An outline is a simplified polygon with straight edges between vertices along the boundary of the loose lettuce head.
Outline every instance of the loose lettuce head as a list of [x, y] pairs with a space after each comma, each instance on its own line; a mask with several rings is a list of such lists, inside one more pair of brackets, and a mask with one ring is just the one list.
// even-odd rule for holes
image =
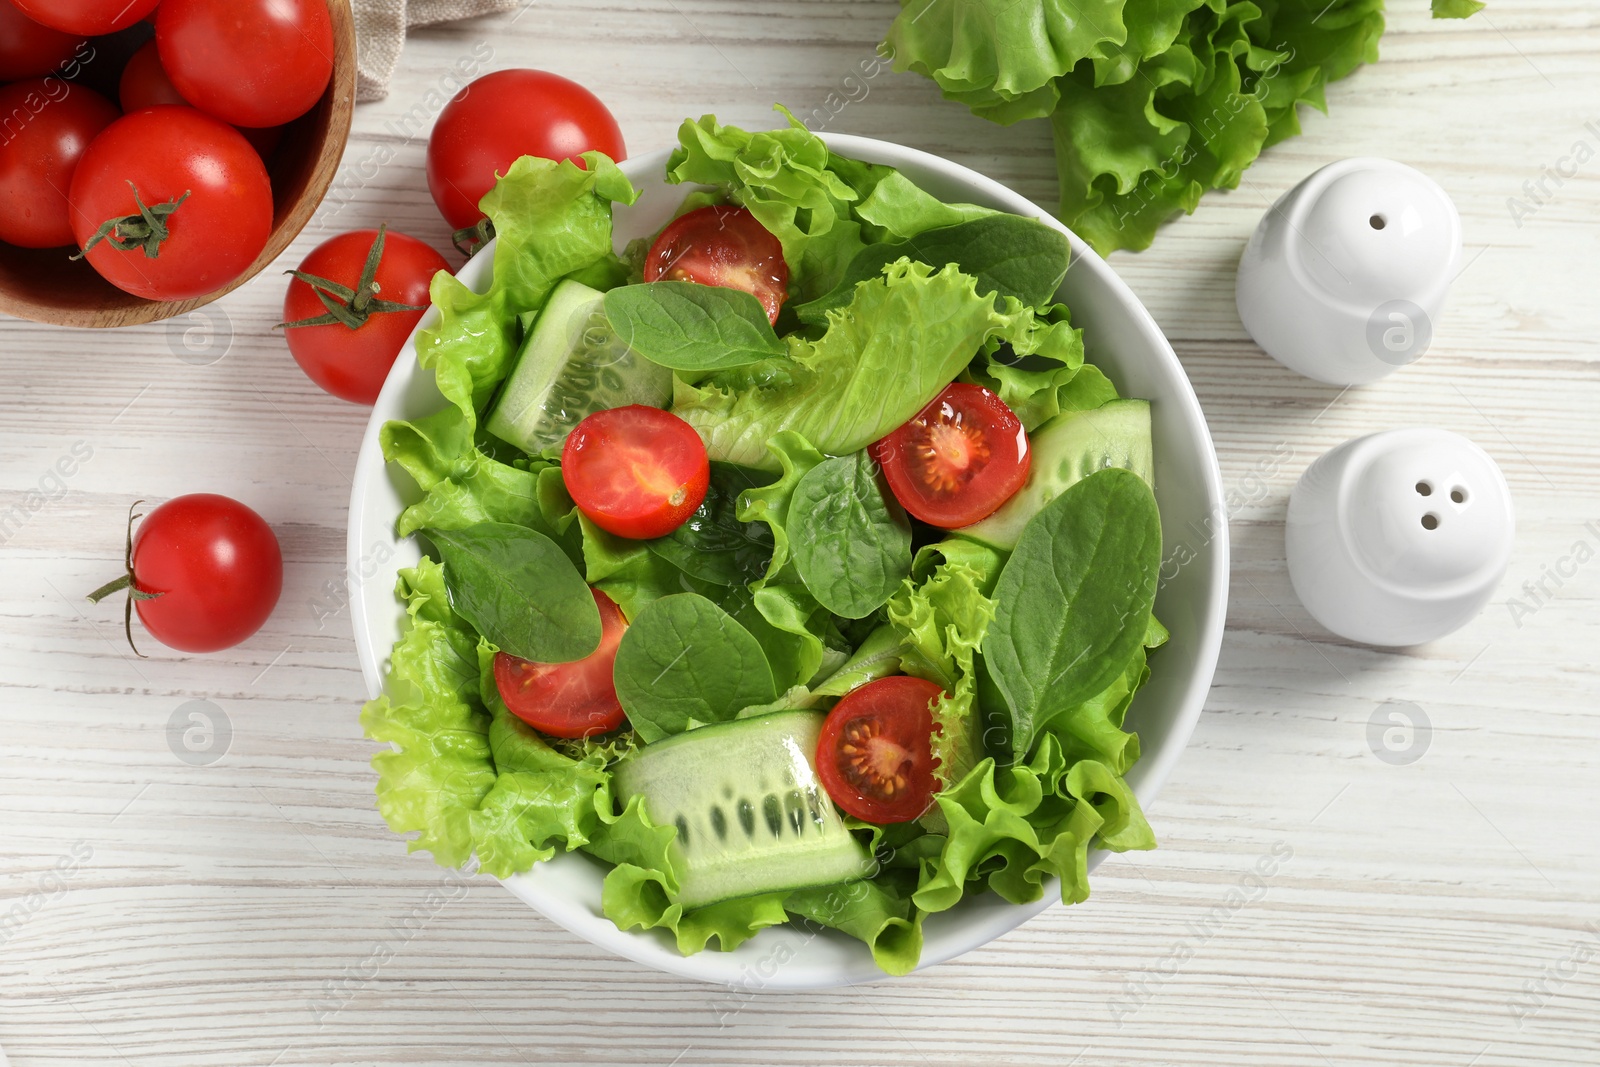
[[[933, 79], [947, 98], [966, 104], [978, 115], [1003, 123], [1049, 118], [1054, 133], [1061, 197], [1059, 217], [1102, 254], [1118, 248], [1145, 249], [1161, 224], [1179, 212], [1193, 212], [1207, 189], [1236, 187], [1242, 174], [1264, 149], [1299, 132], [1298, 105], [1326, 110], [1323, 86], [1378, 58], [1377, 42], [1384, 29], [1383, 0], [1052, 0], [1028, 3], [1011, 0], [903, 0], [883, 47], [899, 70], [914, 70]], [[1431, 0], [1434, 17], [1466, 17], [1485, 6], [1478, 0]]]

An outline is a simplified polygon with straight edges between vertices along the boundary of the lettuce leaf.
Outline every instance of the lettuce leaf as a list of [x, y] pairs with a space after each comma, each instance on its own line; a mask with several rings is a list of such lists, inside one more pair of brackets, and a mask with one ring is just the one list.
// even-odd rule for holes
[[1082, 331], [1071, 326], [1067, 306], [1056, 303], [1034, 317], [1026, 329], [1000, 341], [991, 341], [961, 376], [961, 380], [984, 386], [997, 394], [1018, 417], [1029, 432], [1063, 411], [1062, 395], [1084, 367]]
[[[1075, 4], [1021, 4], [1008, 0], [977, 0], [953, 5], [937, 0], [904, 0], [881, 48], [899, 70], [914, 70], [933, 79], [944, 95], [1001, 124], [1048, 118], [1052, 124], [1060, 183], [1059, 217], [1100, 252], [1148, 247], [1160, 225], [1179, 212], [1193, 212], [1206, 190], [1235, 187], [1244, 169], [1266, 148], [1299, 132], [1298, 107], [1304, 103], [1325, 111], [1324, 85], [1378, 58], [1377, 42], [1384, 29], [1383, 0], [1088, 0]], [[1467, 17], [1484, 7], [1480, 0], [1431, 0], [1433, 17]]]
[[526, 156], [517, 159], [479, 204], [496, 226], [493, 282], [486, 293], [478, 295], [452, 275], [442, 272], [434, 277], [429, 294], [441, 313], [440, 323], [419, 333], [417, 347], [420, 365], [434, 370], [440, 390], [475, 429], [477, 415], [508, 371], [516, 349], [518, 316], [540, 308], [559, 280], [582, 271], [587, 278], [621, 268], [612, 250], [612, 202], [632, 203], [638, 195], [616, 164], [602, 153], [583, 153], [584, 166]]
[[758, 581], [758, 586], [778, 580], [781, 574], [793, 581], [800, 580], [790, 561], [789, 538], [786, 527], [789, 509], [795, 489], [804, 476], [824, 461], [825, 457], [799, 431], [783, 430], [771, 436], [765, 444], [780, 472], [778, 479], [769, 485], [745, 490], [739, 497], [737, 516], [741, 521], [765, 523], [771, 530], [774, 548], [765, 573]]
[[730, 201], [746, 208], [780, 241], [790, 272], [791, 290], [798, 301], [808, 300], [831, 289], [855, 254], [864, 246], [860, 224], [850, 210], [889, 169], [831, 155], [823, 141], [780, 106], [790, 125], [780, 130], [753, 132], [719, 124], [712, 115], [684, 123], [679, 132], [679, 145], [668, 160], [667, 177], [671, 182], [691, 182], [714, 186]]
[[1028, 761], [998, 769], [991, 758], [983, 760], [959, 784], [937, 795], [936, 801], [949, 830], [929, 837], [940, 846], [936, 857], [923, 860], [913, 903], [926, 912], [946, 911], [968, 894], [990, 888], [1010, 903], [1026, 903], [1041, 898], [1043, 881], [1052, 876], [1060, 878], [1062, 903], [1078, 903], [1088, 898], [1087, 853], [1096, 837], [1112, 851], [1155, 848], [1155, 839], [1132, 792], [1115, 772], [1094, 760], [1068, 761], [1055, 734], [1045, 733]]
[[441, 566], [425, 557], [417, 567], [401, 571], [398, 595], [407, 601], [408, 626], [391, 654], [385, 694], [366, 704], [360, 719], [368, 738], [394, 746], [374, 756], [379, 811], [394, 832], [419, 834], [408, 842], [408, 851], [427, 850], [441, 866], [460, 867], [476, 854], [481, 870], [501, 877], [522, 870], [562, 849], [582, 847], [611, 808], [604, 753], [598, 751], [578, 760], [557, 752], [503, 708], [492, 678], [493, 649], [450, 609]]
[[473, 443], [471, 422], [456, 406], [449, 406], [429, 416], [410, 421], [391, 420], [380, 429], [380, 440], [386, 459], [401, 466], [425, 493], [424, 498], [403, 511], [396, 524], [396, 534], [402, 538], [424, 528], [455, 530], [486, 521], [517, 523], [554, 536], [543, 516], [537, 496], [538, 470], [550, 465], [540, 460], [527, 467], [518, 467], [490, 458]]
[[966, 103], [979, 113], [1007, 122], [1050, 115], [1056, 101], [1051, 84], [1109, 41], [1120, 45], [1129, 35], [1123, 21], [1124, 0], [1081, 0], [1075, 4], [1019, 3], [1015, 0], [972, 0], [954, 5], [943, 0], [902, 0], [902, 11], [891, 28], [884, 48], [894, 57], [895, 70], [913, 70], [933, 79], [947, 97]]
[[425, 558], [416, 568], [401, 570], [397, 594], [407, 603], [408, 623], [392, 652], [385, 682], [386, 694], [366, 704], [360, 719], [368, 738], [397, 746], [374, 756], [372, 764], [379, 776], [376, 788], [379, 812], [393, 831], [419, 834], [408, 842], [408, 851], [429, 850], [441, 865], [459, 867], [471, 857], [475, 845], [470, 816], [493, 786], [496, 773], [488, 742], [489, 718], [478, 699], [477, 635], [450, 610], [441, 565]]
[[784, 906], [793, 916], [826, 927], [840, 930], [866, 943], [879, 967], [890, 975], [904, 975], [914, 969], [920, 959], [923, 942], [922, 925], [924, 914], [913, 908], [909, 900], [875, 881], [859, 881], [844, 885], [795, 891], [785, 898]]
[[771, 470], [778, 465], [767, 453], [766, 442], [785, 430], [797, 431], [822, 453], [848, 456], [897, 428], [934, 398], [962, 369], [989, 337], [1036, 334], [1033, 310], [1008, 297], [1001, 312], [992, 296], [977, 294], [975, 279], [950, 266], [939, 269], [903, 258], [885, 267], [881, 277], [858, 284], [850, 304], [827, 312], [827, 330], [814, 342], [793, 333], [787, 337], [790, 359], [769, 361], [717, 375], [698, 387], [677, 382], [671, 410], [700, 432], [711, 458]]
[[875, 244], [909, 239], [927, 231], [951, 226], [996, 214], [995, 210], [968, 204], [952, 204], [939, 200], [920, 188], [898, 171], [892, 171], [877, 182], [870, 193], [855, 207], [855, 214], [865, 225], [864, 230]]
[[977, 720], [977, 682], [975, 660], [997, 606], [989, 595], [1004, 562], [999, 552], [972, 542], [952, 539], [921, 549], [909, 576], [887, 604], [888, 620], [902, 636], [904, 647], [899, 661], [903, 672], [936, 682], [946, 690], [932, 710], [935, 727], [933, 750], [938, 763], [934, 773], [941, 788], [964, 778], [980, 758], [983, 747], [981, 725]]

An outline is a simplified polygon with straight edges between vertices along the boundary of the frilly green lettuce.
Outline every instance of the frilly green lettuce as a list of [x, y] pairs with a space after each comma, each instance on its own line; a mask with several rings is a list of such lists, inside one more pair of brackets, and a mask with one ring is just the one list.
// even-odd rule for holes
[[984, 759], [961, 782], [935, 797], [948, 831], [928, 836], [940, 846], [936, 858], [924, 860], [913, 903], [927, 913], [948, 910], [970, 893], [989, 888], [1013, 904], [1039, 900], [1045, 879], [1059, 877], [1062, 902], [1074, 904], [1088, 898], [1087, 857], [1095, 838], [1112, 851], [1155, 848], [1155, 839], [1133, 793], [1120, 776], [1095, 760], [1070, 761], [1054, 733], [1046, 732], [1026, 762], [998, 769], [992, 759]]
[[948, 265], [940, 269], [904, 258], [886, 266], [880, 277], [859, 283], [850, 304], [828, 311], [826, 331], [815, 341], [793, 334], [787, 338], [791, 355], [718, 375], [695, 387], [678, 380], [671, 410], [700, 432], [711, 458], [771, 470], [777, 467], [765, 444], [784, 430], [798, 431], [814, 447], [827, 455], [846, 455], [858, 451], [897, 428], [933, 399], [991, 338], [1015, 336], [1062, 353], [1071, 350], [1070, 328], [1057, 323], [1038, 324], [1034, 311], [1011, 297], [1001, 302], [977, 292], [975, 279]]
[[1082, 0], [1078, 3], [1020, 3], [1015, 0], [984, 0], [955, 4], [939, 0], [902, 0], [902, 12], [890, 30], [885, 50], [894, 57], [896, 70], [910, 69], [934, 79], [947, 97], [967, 104], [980, 114], [1007, 122], [1049, 115], [1055, 104], [1053, 81], [1099, 51], [1104, 43], [1122, 43], [1128, 35], [1123, 20], [1124, 0]]
[[441, 322], [417, 335], [417, 348], [420, 365], [434, 370], [441, 393], [476, 427], [476, 416], [508, 371], [516, 349], [518, 316], [541, 307], [559, 280], [578, 273], [591, 282], [615, 273], [612, 284], [620, 280], [621, 265], [612, 251], [612, 202], [632, 203], [638, 195], [616, 164], [600, 152], [583, 152], [584, 166], [526, 156], [517, 159], [480, 203], [496, 227], [493, 282], [486, 293], [478, 294], [444, 271], [434, 277], [429, 295], [441, 312]]
[[936, 727], [933, 748], [938, 764], [934, 773], [941, 787], [962, 780], [980, 758], [983, 746], [976, 705], [977, 689], [975, 660], [997, 605], [989, 596], [1003, 563], [1000, 553], [977, 543], [951, 539], [920, 550], [911, 575], [887, 602], [888, 621], [901, 633], [905, 645], [900, 668], [907, 673], [936, 682], [946, 691], [931, 709]]
[[374, 756], [379, 811], [395, 833], [417, 833], [407, 849], [430, 851], [440, 865], [459, 867], [476, 854], [481, 870], [504, 877], [563, 850], [585, 846], [598, 823], [610, 817], [611, 802], [603, 752], [578, 760], [559, 753], [505, 711], [492, 679], [492, 650], [450, 609], [441, 566], [424, 558], [417, 567], [401, 571], [399, 593], [407, 601], [408, 627], [391, 654], [385, 694], [365, 705], [361, 720], [368, 738], [395, 746]]
[[[946, 97], [966, 104], [977, 114], [1003, 124], [1048, 117], [1053, 127], [1060, 184], [1060, 218], [1099, 251], [1147, 248], [1159, 226], [1180, 211], [1192, 213], [1207, 190], [1233, 187], [1262, 150], [1299, 132], [1297, 112], [1301, 103], [1325, 110], [1324, 85], [1378, 58], [1377, 42], [1384, 29], [1383, 0], [1084, 0], [1074, 4], [976, 0], [951, 5], [940, 0], [905, 0], [881, 48], [899, 70], [914, 70], [933, 79]], [[1431, 0], [1434, 17], [1467, 17], [1485, 6], [1478, 0]]]
[[852, 258], [864, 245], [860, 224], [850, 210], [889, 169], [832, 156], [823, 141], [784, 111], [790, 125], [779, 130], [752, 132], [720, 124], [711, 116], [683, 123], [666, 172], [670, 181], [713, 185], [732, 202], [747, 208], [782, 245], [796, 299], [803, 302], [830, 290]]
[[622, 815], [602, 829], [587, 851], [617, 865], [603, 879], [602, 911], [622, 929], [663, 929], [673, 936], [678, 950], [686, 955], [704, 950], [714, 938], [722, 951], [734, 949], [765, 928], [796, 918], [841, 931], [866, 942], [880, 968], [891, 974], [906, 974], [916, 966], [922, 949], [921, 913], [891, 886], [867, 881], [746, 897], [686, 911], [672, 899], [678, 885], [670, 848], [676, 829], [653, 826], [637, 797]]
[[1028, 319], [1024, 328], [1002, 341], [990, 340], [982, 354], [961, 374], [961, 380], [983, 386], [1000, 396], [1029, 432], [1062, 411], [1062, 395], [1084, 367], [1082, 331], [1071, 326], [1067, 307], [1058, 303]]

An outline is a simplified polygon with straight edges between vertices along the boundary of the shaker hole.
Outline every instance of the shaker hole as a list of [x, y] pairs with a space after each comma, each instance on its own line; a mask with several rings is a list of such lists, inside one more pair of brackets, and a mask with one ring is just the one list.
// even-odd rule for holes
[[1428, 513], [1423, 516], [1421, 520], [1421, 525], [1426, 529], [1430, 531], [1436, 529], [1439, 525], [1439, 519], [1434, 513]]
[[1369, 219], [1370, 226], [1375, 230], [1382, 230], [1387, 226], [1387, 221], [1384, 215], [1380, 214], [1373, 214]]
[[1457, 504], [1461, 504], [1465, 502], [1467, 498], [1466, 491], [1461, 487], [1454, 487], [1450, 494], [1450, 499]]
[[1431, 495], [1432, 491], [1432, 487], [1430, 483], [1426, 481], [1419, 481], [1415, 487], [1416, 492], [1421, 496], [1425, 497]]

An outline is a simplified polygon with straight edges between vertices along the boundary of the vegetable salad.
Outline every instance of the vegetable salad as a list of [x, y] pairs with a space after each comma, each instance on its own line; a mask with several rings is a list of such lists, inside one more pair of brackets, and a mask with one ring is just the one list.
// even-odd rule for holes
[[396, 532], [424, 537], [426, 554], [398, 583], [409, 616], [380, 696], [361, 717], [368, 736], [393, 747], [374, 758], [382, 816], [440, 863], [507, 876], [576, 848], [607, 864], [602, 909], [620, 927], [666, 930], [682, 952], [734, 948], [768, 925], [816, 923], [864, 941], [883, 970], [905, 974], [919, 961], [923, 920], [983, 891], [1023, 904], [1059, 877], [1063, 902], [1086, 899], [1088, 848], [1151, 849], [1156, 841], [1125, 778], [1140, 750], [1123, 717], [1166, 633], [1152, 613], [1162, 534], [1151, 485], [1148, 405], [1123, 398], [1084, 357], [1081, 335], [1055, 296], [1069, 263], [1066, 237], [1036, 221], [934, 198], [895, 170], [839, 156], [800, 125], [754, 134], [706, 118], [684, 124], [666, 178], [689, 187], [677, 218], [663, 232], [615, 253], [611, 217], [637, 193], [610, 158], [590, 151], [582, 165], [521, 157], [481, 202], [496, 231], [493, 284], [483, 295], [440, 273], [431, 290], [442, 317], [416, 343], [449, 404], [434, 415], [384, 426], [382, 448], [421, 488]]

